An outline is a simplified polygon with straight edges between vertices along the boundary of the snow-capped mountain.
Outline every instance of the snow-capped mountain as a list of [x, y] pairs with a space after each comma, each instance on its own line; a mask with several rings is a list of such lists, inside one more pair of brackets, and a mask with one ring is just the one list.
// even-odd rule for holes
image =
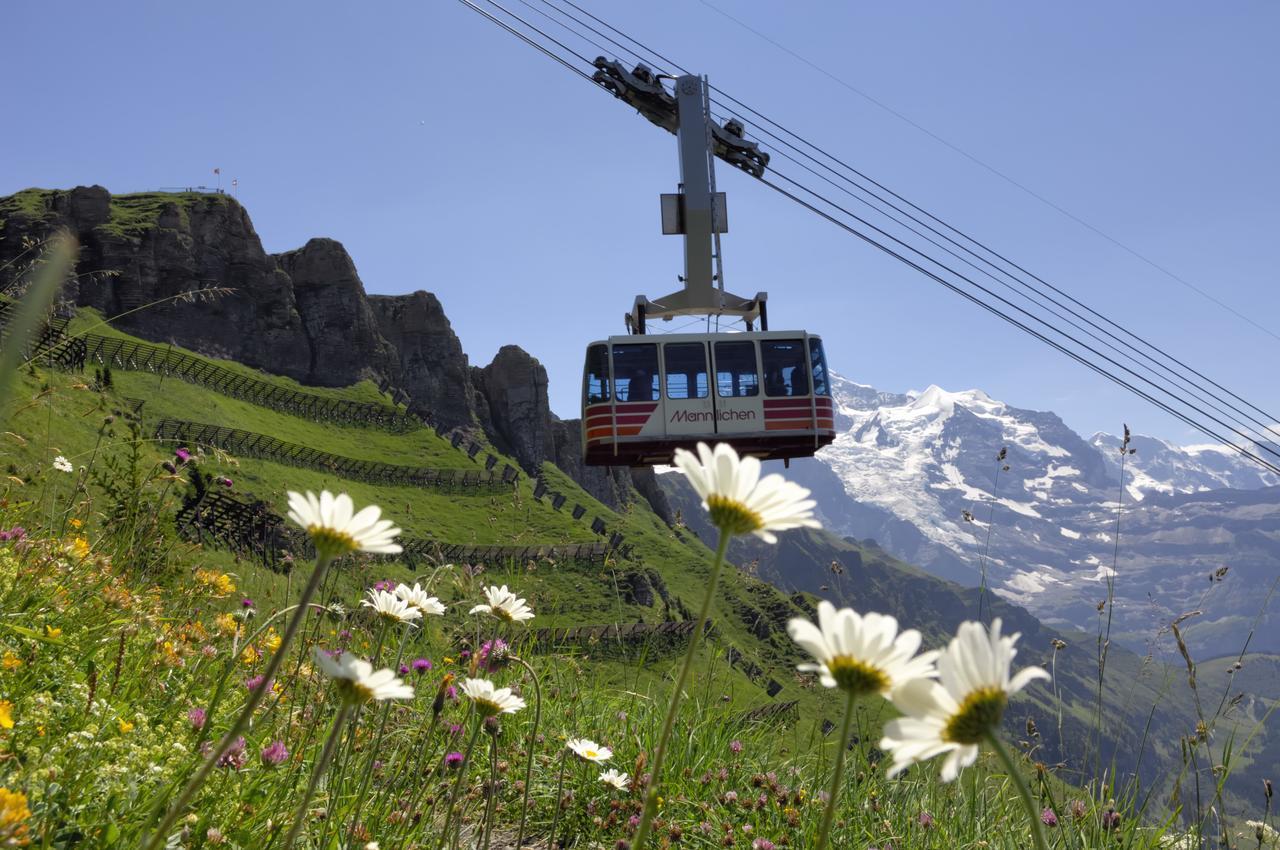
[[[1124, 460], [1124, 494], [1120, 490], [1120, 438], [1101, 433], [1084, 440], [1052, 413], [1015, 408], [976, 389], [951, 393], [933, 385], [920, 393], [887, 393], [837, 376], [832, 387], [838, 411], [838, 438], [813, 461], [797, 464], [796, 476], [816, 493], [827, 527], [845, 537], [873, 538], [892, 553], [946, 577], [973, 585], [982, 581], [996, 593], [1025, 606], [1050, 625], [1096, 630], [1099, 603], [1108, 597], [1108, 576], [1116, 576], [1113, 636], [1141, 648], [1173, 617], [1197, 608], [1205, 612], [1188, 630], [1198, 650], [1236, 651], [1280, 562], [1280, 480], [1224, 446], [1177, 446], [1152, 437], [1134, 436]], [[1210, 582], [1207, 577], [1226, 564], [1229, 576]], [[1118, 515], [1121, 545], [1115, 548]]]

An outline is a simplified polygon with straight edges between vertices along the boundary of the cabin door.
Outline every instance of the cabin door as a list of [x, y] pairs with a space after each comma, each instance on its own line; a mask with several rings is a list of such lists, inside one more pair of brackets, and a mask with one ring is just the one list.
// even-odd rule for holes
[[663, 344], [664, 390], [664, 411], [667, 435], [674, 437], [711, 437], [715, 431], [715, 414], [710, 384], [707, 345], [702, 342], [669, 342]]
[[715, 385], [715, 416], [717, 434], [731, 435], [764, 431], [763, 407], [755, 342], [750, 340], [716, 341], [713, 346]]

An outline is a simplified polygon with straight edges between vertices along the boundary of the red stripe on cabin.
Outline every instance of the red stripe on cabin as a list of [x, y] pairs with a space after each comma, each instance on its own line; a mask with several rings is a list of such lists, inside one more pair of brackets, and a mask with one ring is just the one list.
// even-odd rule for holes
[[589, 416], [586, 423], [588, 428], [604, 425], [610, 425], [613, 421], [613, 417], [611, 413], [602, 414]]
[[620, 424], [645, 424], [652, 416], [652, 412], [646, 413], [624, 414], [617, 415], [617, 422]]

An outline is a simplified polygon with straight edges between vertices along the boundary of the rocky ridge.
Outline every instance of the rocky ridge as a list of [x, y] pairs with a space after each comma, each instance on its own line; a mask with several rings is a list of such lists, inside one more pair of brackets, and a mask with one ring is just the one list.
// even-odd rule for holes
[[367, 379], [404, 391], [410, 409], [441, 425], [479, 429], [533, 475], [547, 461], [561, 467], [594, 496], [614, 508], [644, 494], [661, 517], [671, 511], [651, 472], [581, 466], [577, 420], [561, 421], [549, 410], [546, 368], [517, 346], [505, 346], [488, 366], [472, 367], [437, 297], [424, 290], [402, 295], [368, 295], [350, 254], [334, 239], [316, 238], [297, 249], [278, 254], [266, 253], [245, 208], [229, 195], [191, 192], [113, 195], [100, 185], [66, 190], [27, 190], [0, 200], [0, 266], [23, 257], [29, 243], [64, 227], [78, 237], [77, 282], [67, 286], [63, 298], [75, 305], [96, 308], [129, 333], [239, 362], [312, 385], [343, 386]]

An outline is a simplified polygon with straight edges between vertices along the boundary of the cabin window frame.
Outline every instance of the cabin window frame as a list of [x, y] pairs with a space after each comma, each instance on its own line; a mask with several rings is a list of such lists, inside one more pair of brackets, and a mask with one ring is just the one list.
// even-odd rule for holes
[[[658, 352], [659, 346], [656, 342], [629, 342], [611, 344], [610, 364], [613, 375], [612, 391], [614, 402], [620, 404], [639, 402], [657, 402], [661, 399], [662, 383], [661, 360]], [[632, 386], [641, 376], [642, 366], [625, 362], [621, 364], [638, 373], [628, 377], [619, 376], [619, 352], [622, 351], [624, 357], [628, 355], [627, 349], [650, 349], [652, 353], [652, 369], [649, 376], [648, 391], [645, 398], [632, 398], [632, 390], [644, 384]]]
[[[705, 341], [685, 341], [683, 342], [666, 342], [662, 344], [662, 354], [663, 390], [665, 398], [674, 401], [689, 401], [706, 399], [710, 397], [712, 375], [709, 354]], [[692, 386], [694, 393], [690, 394], [690, 384], [687, 377], [689, 373], [682, 368], [673, 373], [668, 353], [677, 348], [690, 349], [699, 349], [701, 353], [701, 373], [694, 373], [695, 377]], [[677, 395], [672, 392], [671, 378], [673, 374], [685, 377], [684, 395]], [[697, 374], [703, 376], [704, 382], [700, 389], [697, 385]]]
[[[720, 340], [713, 343], [714, 370], [717, 396], [724, 399], [739, 398], [758, 398], [761, 394], [759, 349], [755, 340]], [[749, 392], [742, 392], [741, 381], [748, 373], [742, 371], [722, 370], [721, 351], [726, 346], [748, 347], [752, 353], [754, 371], [750, 373], [753, 381]], [[731, 376], [729, 380], [731, 392], [726, 393], [721, 377], [722, 372]]]

